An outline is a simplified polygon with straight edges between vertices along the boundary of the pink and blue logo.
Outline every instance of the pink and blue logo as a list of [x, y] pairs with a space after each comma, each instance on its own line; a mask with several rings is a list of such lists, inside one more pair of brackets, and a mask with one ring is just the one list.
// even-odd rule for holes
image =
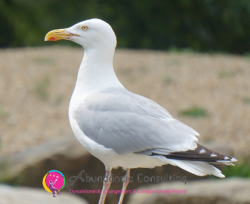
[[43, 186], [46, 191], [53, 194], [53, 197], [57, 197], [55, 196], [56, 192], [59, 196], [60, 193], [58, 192], [63, 189], [65, 185], [65, 176], [59, 171], [55, 170], [51, 170], [44, 176], [43, 181]]

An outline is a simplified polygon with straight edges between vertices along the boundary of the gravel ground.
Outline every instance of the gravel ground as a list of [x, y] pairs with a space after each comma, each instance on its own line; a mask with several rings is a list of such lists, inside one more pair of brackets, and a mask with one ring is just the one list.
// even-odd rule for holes
[[[232, 55], [217, 55], [185, 53], [178, 53], [138, 50], [117, 50], [114, 62], [115, 70], [119, 79], [128, 90], [152, 99], [168, 110], [173, 116], [195, 129], [201, 136], [199, 142], [219, 142], [231, 145], [236, 153], [236, 157], [249, 156], [250, 132], [250, 59]], [[72, 134], [67, 115], [69, 101], [74, 87], [78, 69], [83, 53], [81, 48], [56, 47], [9, 49], [0, 49], [0, 156], [7, 155], [21, 151], [51, 139], [60, 139], [62, 136]], [[189, 109], [193, 107], [201, 107], [208, 113], [203, 117], [191, 117], [180, 114], [181, 111]]]

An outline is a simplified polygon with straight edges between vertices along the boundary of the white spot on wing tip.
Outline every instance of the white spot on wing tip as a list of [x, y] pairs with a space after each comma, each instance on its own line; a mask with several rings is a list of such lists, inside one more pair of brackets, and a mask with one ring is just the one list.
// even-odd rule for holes
[[231, 162], [237, 162], [237, 159], [233, 158], [232, 157]]
[[230, 158], [226, 156], [225, 155], [224, 159], [227, 160]]
[[205, 149], [201, 149], [200, 151], [199, 149], [199, 154], [207, 153], [206, 152], [206, 150]]
[[209, 156], [214, 157], [218, 156], [217, 155], [213, 153]]

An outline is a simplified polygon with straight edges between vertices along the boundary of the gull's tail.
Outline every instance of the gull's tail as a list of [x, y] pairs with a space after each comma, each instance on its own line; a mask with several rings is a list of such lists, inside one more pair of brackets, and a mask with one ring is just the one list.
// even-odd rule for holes
[[198, 176], [212, 175], [222, 178], [226, 177], [221, 173], [221, 171], [220, 170], [210, 164], [206, 162], [198, 161], [188, 161], [172, 159], [167, 159], [168, 163], [175, 166], [178, 166], [183, 169]]
[[209, 149], [197, 143], [197, 145], [196, 149], [192, 150], [177, 152], [173, 152], [164, 154], [164, 149], [155, 149], [151, 151], [151, 156], [159, 156], [161, 155], [165, 157], [164, 160], [168, 163], [175, 166], [178, 166], [183, 169], [189, 172], [199, 176], [212, 175], [223, 178], [224, 177], [225, 177], [221, 172], [220, 170], [210, 164], [221, 164], [234, 166], [235, 165], [231, 162], [236, 162], [237, 160], [233, 157], [228, 156], [215, 151]]

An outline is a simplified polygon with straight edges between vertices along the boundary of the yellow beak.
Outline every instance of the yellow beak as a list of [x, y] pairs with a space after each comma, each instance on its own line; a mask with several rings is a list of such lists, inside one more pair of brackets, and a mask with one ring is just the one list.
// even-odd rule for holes
[[59, 29], [57, 30], [53, 30], [47, 33], [44, 40], [47, 41], [55, 41], [64, 39], [69, 40], [71, 36], [75, 36], [75, 34], [72, 34], [68, 32], [66, 32], [66, 29]]

